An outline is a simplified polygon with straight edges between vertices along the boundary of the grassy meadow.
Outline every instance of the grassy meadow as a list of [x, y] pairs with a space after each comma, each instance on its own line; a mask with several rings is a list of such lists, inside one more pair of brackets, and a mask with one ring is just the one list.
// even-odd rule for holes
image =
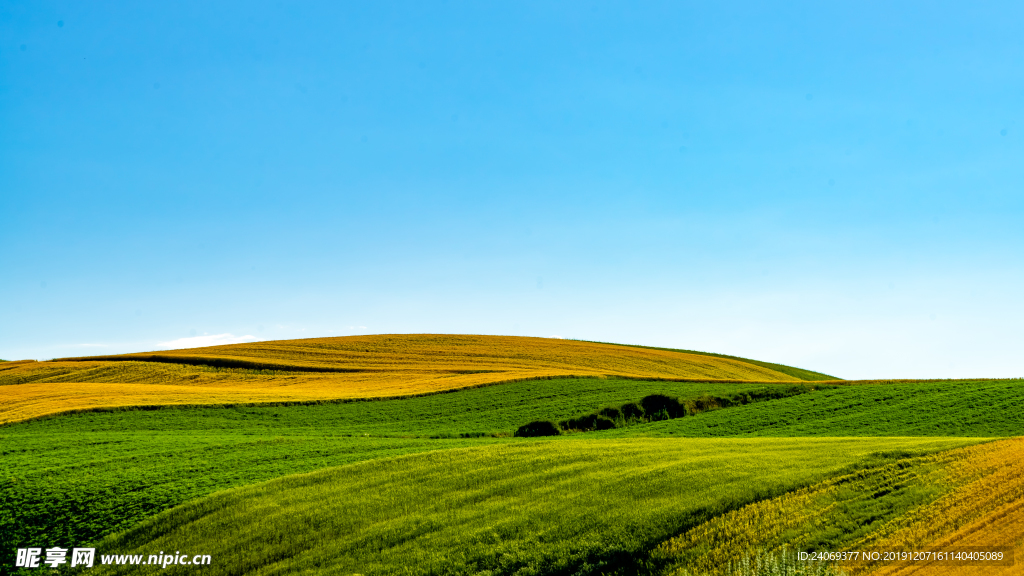
[[[266, 342], [132, 356], [0, 364], [0, 488], [0, 549], [97, 544], [99, 554], [180, 550], [213, 555], [214, 563], [202, 570], [225, 574], [335, 573], [340, 574], [748, 574], [734, 569], [748, 559], [788, 550], [842, 549], [868, 545], [921, 546], [942, 542], [1024, 545], [1024, 475], [1019, 464], [1022, 442], [1024, 391], [1021, 380], [894, 381], [852, 382], [777, 364], [693, 352], [547, 339], [413, 335]], [[588, 415], [620, 413], [611, 430], [565, 432], [558, 437], [519, 438], [516, 431], [527, 422], [575, 422]], [[620, 409], [654, 397], [670, 398], [679, 410], [624, 419]], [[854, 573], [910, 574], [892, 566], [817, 567]], [[0, 574], [23, 573], [9, 561], [0, 561]], [[155, 569], [106, 566], [96, 572]]]
[[[666, 392], [687, 397], [755, 390], [766, 384], [672, 382], [585, 378], [526, 381], [419, 397], [295, 406], [175, 407], [147, 410], [107, 410], [61, 415], [0, 427], [0, 442], [13, 449], [4, 449], [0, 477], [7, 499], [0, 516], [0, 532], [23, 540], [29, 534], [59, 534], [61, 542], [92, 540], [162, 509], [218, 490], [290, 474], [384, 456], [501, 441], [530, 420], [566, 418], [607, 405], [635, 401], [649, 394]], [[76, 510], [90, 510], [89, 518], [77, 518]]]
[[[790, 437], [852, 435], [861, 436], [981, 436], [988, 437], [1024, 435], [1024, 412], [1018, 408], [1024, 401], [1024, 380], [965, 380], [904, 382], [820, 387], [816, 392], [732, 409], [707, 412], [690, 418], [681, 418], [652, 423], [644, 427], [643, 434], [653, 436], [718, 437]], [[637, 431], [614, 430], [601, 433], [607, 435], [634, 435]]]
[[675, 439], [583, 440], [567, 438], [444, 451], [375, 461], [296, 476], [221, 493], [178, 508], [104, 542], [102, 546], [137, 554], [159, 549], [207, 550], [214, 556], [240, 559], [231, 565], [210, 567], [217, 574], [279, 574], [309, 571], [337, 574], [364, 573], [447, 574], [512, 573], [524, 575], [572, 571], [581, 575], [642, 568], [650, 549], [666, 538], [750, 502], [779, 495], [872, 460], [881, 452], [922, 453], [957, 447], [972, 441], [959, 439]]

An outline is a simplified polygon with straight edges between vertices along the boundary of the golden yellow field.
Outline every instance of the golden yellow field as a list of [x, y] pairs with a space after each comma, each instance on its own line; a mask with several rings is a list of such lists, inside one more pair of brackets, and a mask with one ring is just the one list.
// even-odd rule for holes
[[738, 360], [687, 353], [556, 339], [517, 337], [448, 335], [380, 335], [263, 342], [117, 356], [5, 365], [0, 368], [0, 385], [4, 393], [0, 405], [0, 424], [56, 413], [105, 407], [310, 401], [386, 397], [422, 394], [523, 379], [571, 376], [620, 376], [642, 378], [792, 382], [795, 377]]
[[963, 485], [931, 505], [924, 507], [896, 524], [889, 534], [883, 534], [863, 544], [877, 548], [922, 549], [926, 547], [942, 548], [964, 546], [1006, 546], [1014, 548], [1015, 565], [1002, 567], [947, 566], [928, 564], [910, 566], [888, 565], [870, 573], [874, 576], [911, 576], [993, 574], [1004, 576], [1024, 574], [1024, 468], [1024, 438], [1015, 438], [967, 450], [971, 457], [958, 461], [951, 471]]

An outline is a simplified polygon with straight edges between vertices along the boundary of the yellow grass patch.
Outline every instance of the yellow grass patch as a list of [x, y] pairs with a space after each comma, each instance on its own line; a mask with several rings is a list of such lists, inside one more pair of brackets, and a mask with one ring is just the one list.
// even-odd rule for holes
[[840, 567], [844, 573], [878, 576], [925, 576], [953, 574], [1024, 574], [1024, 546], [1024, 476], [1024, 439], [1016, 438], [981, 444], [917, 458], [908, 464], [891, 463], [845, 475], [776, 498], [760, 501], [713, 519], [661, 544], [653, 555], [668, 564], [667, 574], [731, 574], [737, 560], [786, 546], [805, 551], [823, 529], [851, 523], [838, 513], [864, 505], [871, 506], [875, 496], [905, 490], [934, 488], [934, 499], [877, 527], [861, 537], [854, 536], [841, 550], [857, 551], [882, 550], [910, 551], [961, 546], [1007, 546], [1016, 548], [1017, 567], [964, 567], [929, 565], [873, 565], [863, 562], [843, 562]]
[[871, 574], [879, 576], [968, 576], [976, 575], [995, 576], [1016, 576], [1024, 574], [1024, 545], [1021, 541], [1024, 536], [1024, 501], [1019, 500], [1002, 508], [947, 537], [933, 543], [932, 547], [953, 549], [967, 547], [1012, 546], [1015, 564], [1011, 566], [943, 566], [931, 564], [885, 567]]
[[580, 376], [781, 382], [796, 381], [793, 377], [767, 368], [737, 360], [686, 353], [555, 339], [489, 336], [437, 335], [380, 335], [263, 342], [86, 359], [20, 364], [0, 371], [0, 423], [77, 410], [107, 407], [308, 401], [389, 397], [431, 393], [529, 378]]

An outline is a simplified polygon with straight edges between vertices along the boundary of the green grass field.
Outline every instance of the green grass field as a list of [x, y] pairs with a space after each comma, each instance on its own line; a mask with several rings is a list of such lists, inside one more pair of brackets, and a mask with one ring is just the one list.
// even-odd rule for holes
[[416, 452], [471, 446], [481, 442], [472, 440], [436, 440], [282, 436], [262, 436], [245, 433], [199, 434], [132, 432], [69, 433], [63, 436], [19, 437], [14, 450], [9, 436], [2, 436], [4, 465], [0, 473], [0, 549], [12, 549], [43, 541], [47, 545], [76, 546], [132, 526], [147, 517], [197, 497], [228, 488], [259, 482], [282, 476], [371, 459]]
[[760, 385], [645, 381], [588, 378], [529, 381], [413, 398], [295, 406], [179, 408], [103, 411], [64, 415], [0, 427], [0, 485], [5, 495], [0, 513], [0, 542], [26, 542], [43, 533], [64, 544], [88, 541], [129, 526], [155, 512], [219, 490], [290, 474], [385, 456], [479, 444], [487, 440], [441, 440], [485, 433], [511, 434], [517, 426], [532, 419], [568, 417], [610, 404], [634, 401], [650, 393], [667, 391], [687, 397], [751, 389]]
[[975, 380], [971, 381], [908, 382], [830, 387], [808, 394], [767, 402], [703, 413], [695, 416], [651, 423], [638, 427], [601, 432], [609, 436], [755, 437], [759, 436], [788, 437], [817, 436], [923, 436], [1002, 437], [1024, 435], [1024, 412], [1019, 407], [1024, 405], [1024, 380]]
[[[667, 545], [752, 503], [770, 503], [803, 487], [825, 485], [856, 469], [857, 480], [841, 490], [816, 493], [830, 515], [819, 525], [803, 524], [802, 540], [782, 530], [771, 543], [799, 542], [806, 546], [839, 546], [946, 494], [944, 458], [919, 455], [1018, 434], [1024, 429], [1024, 382], [1017, 380], [872, 382], [807, 382], [799, 395], [771, 400], [753, 393], [790, 387], [793, 383], [691, 382], [585, 377], [527, 380], [413, 397], [309, 404], [103, 409], [0, 425], [0, 551], [29, 546], [79, 546], [100, 542], [101, 552], [188, 550], [220, 558], [208, 570], [223, 574], [296, 572], [382, 574], [654, 574], [706, 560]], [[517, 427], [536, 420], [563, 421], [660, 393], [685, 400], [748, 393], [762, 400], [671, 419], [544, 439], [511, 438]], [[141, 371], [130, 361], [61, 375], [69, 367], [41, 365], [28, 372], [58, 386], [86, 375], [98, 382], [130, 373], [156, 374], [171, 384], [179, 373], [216, 382], [252, 379], [272, 386], [297, 376], [273, 371], [165, 364]], [[761, 362], [809, 380], [826, 376]], [[3, 383], [19, 387], [24, 376], [7, 371]], [[0, 575], [18, 572], [3, 560]]]
[[299, 572], [381, 574], [598, 574], [613, 570], [637, 570], [655, 546], [671, 536], [745, 504], [784, 493], [860, 465], [878, 462], [878, 453], [898, 451], [906, 455], [952, 448], [973, 442], [965, 439], [649, 439], [603, 440], [564, 438], [428, 453], [351, 465], [223, 492], [161, 514], [137, 528], [102, 542], [100, 548], [145, 555], [171, 549], [231, 560], [211, 563], [210, 574], [282, 574]]
[[[456, 438], [461, 435], [508, 434], [520, 424], [537, 419], [560, 419], [660, 393], [691, 397], [755, 389], [760, 385], [647, 381], [586, 378], [530, 381], [406, 399], [293, 406], [102, 411], [60, 416], [0, 427], [0, 440], [3, 444], [0, 475], [5, 497], [0, 512], [0, 532], [12, 545], [44, 536], [57, 543], [70, 545], [96, 539], [131, 526], [160, 511], [215, 492], [292, 474], [389, 456], [521, 440], [493, 438]], [[1008, 436], [1018, 429], [1018, 413], [1003, 410], [1001, 420], [980, 418], [984, 409], [1020, 402], [1020, 389], [1014, 381], [913, 383], [826, 388], [796, 397], [713, 411], [695, 416], [608, 431], [574, 435], [579, 439], [613, 436], [701, 436], [709, 428], [721, 435], [806, 436], [810, 435], [865, 436], [893, 435], [906, 423], [892, 422], [889, 429], [878, 428], [883, 421], [875, 412], [896, 406], [898, 414], [947, 426], [917, 433], [922, 436]], [[832, 417], [830, 427], [807, 419], [802, 427], [779, 430], [757, 419], [764, 415], [776, 415], [774, 422], [785, 422], [791, 408], [817, 413], [812, 408]], [[734, 428], [706, 425], [704, 421], [733, 423]], [[835, 414], [860, 415], [842, 419]]]

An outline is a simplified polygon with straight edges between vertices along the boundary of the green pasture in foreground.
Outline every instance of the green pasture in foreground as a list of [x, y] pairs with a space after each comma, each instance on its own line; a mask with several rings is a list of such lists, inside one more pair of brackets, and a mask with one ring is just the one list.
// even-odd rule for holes
[[[160, 511], [212, 492], [321, 468], [394, 455], [510, 441], [493, 438], [444, 440], [446, 436], [478, 432], [509, 432], [529, 420], [564, 418], [660, 392], [689, 397], [750, 389], [752, 385], [588, 379], [529, 381], [416, 398], [303, 406], [171, 409], [81, 413], [0, 426], [0, 546], [29, 545], [44, 536], [55, 545], [81, 544], [135, 524]], [[796, 397], [719, 410], [689, 417], [580, 436], [635, 435], [860, 436], [910, 434], [925, 436], [1004, 436], [1021, 434], [1020, 412], [1009, 406], [1022, 403], [1019, 380], [848, 386], [825, 389]]]
[[443, 440], [463, 433], [508, 432], [530, 419], [567, 417], [608, 404], [636, 400], [649, 393], [666, 391], [685, 396], [748, 389], [761, 385], [590, 379], [528, 381], [414, 398], [314, 405], [222, 408], [180, 408], [76, 413], [0, 427], [0, 549], [32, 545], [44, 537], [54, 545], [81, 544], [130, 526], [159, 511], [212, 492], [292, 474], [374, 458], [500, 441], [495, 438], [475, 440]]
[[962, 446], [977, 440], [901, 438], [764, 439], [620, 439], [557, 438], [433, 452], [355, 464], [230, 490], [180, 506], [100, 543], [99, 552], [155, 554], [164, 549], [212, 555], [213, 562], [205, 572], [219, 574], [280, 574], [306, 571], [321, 574], [594, 574], [616, 570], [634, 571], [659, 542], [726, 511], [801, 487], [853, 468], [875, 465], [896, 458]]
[[1003, 380], [906, 382], [828, 387], [798, 396], [703, 413], [693, 416], [596, 433], [604, 437], [631, 436], [739, 437], [874, 436], [929, 436], [1004, 437], [1024, 435], [1024, 380]]
[[[299, 436], [254, 436], [241, 431], [234, 433], [205, 434], [140, 432], [75, 432], [21, 437], [7, 434], [8, 428], [0, 432], [0, 551], [29, 546], [80, 546], [118, 530], [126, 529], [147, 517], [191, 499], [231, 487], [255, 483], [290, 474], [400, 454], [476, 445], [482, 441], [466, 440], [395, 439]], [[0, 575], [9, 567], [5, 560], [0, 563]]]

